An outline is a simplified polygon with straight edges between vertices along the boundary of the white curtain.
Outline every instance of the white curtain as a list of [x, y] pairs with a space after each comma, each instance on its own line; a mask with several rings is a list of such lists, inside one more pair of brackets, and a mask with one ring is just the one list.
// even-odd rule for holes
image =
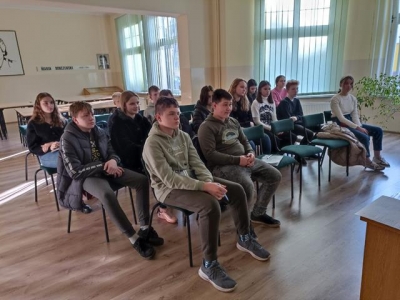
[[178, 44], [177, 27], [176, 18], [169, 17], [153, 16], [125, 15], [116, 19], [116, 25], [118, 33], [120, 54], [121, 58], [124, 79], [126, 88], [138, 92], [146, 92], [148, 87], [152, 85], [156, 85], [162, 89], [170, 89], [175, 94], [180, 95], [180, 73]]
[[398, 49], [396, 52], [398, 20], [399, 0], [376, 0], [374, 27], [373, 35], [372, 56], [371, 76], [378, 75], [382, 73], [391, 74], [397, 70], [398, 73], [399, 68]]
[[270, 81], [273, 86], [275, 77], [279, 75], [285, 75], [287, 79], [296, 79], [300, 81], [299, 92], [305, 94], [313, 94], [330, 93], [335, 91], [337, 79], [342, 75], [343, 56], [347, 18], [348, 0], [256, 0], [255, 26], [256, 30], [255, 35], [255, 56], [256, 76], [260, 80], [264, 79]]

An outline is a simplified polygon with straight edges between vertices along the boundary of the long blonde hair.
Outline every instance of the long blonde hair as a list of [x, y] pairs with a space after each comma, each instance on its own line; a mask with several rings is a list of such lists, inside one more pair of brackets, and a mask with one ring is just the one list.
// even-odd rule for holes
[[240, 100], [237, 102], [235, 101], [236, 89], [240, 82], [244, 82], [246, 85], [247, 87], [247, 83], [244, 79], [238, 78], [236, 78], [232, 83], [228, 91], [231, 94], [233, 98], [233, 110], [236, 111], [237, 109], [237, 105], [239, 104], [242, 111], [248, 112], [250, 109], [250, 102], [247, 97], [247, 96], [246, 92], [245, 95], [240, 97]]
[[36, 99], [34, 104], [33, 113], [29, 121], [34, 121], [38, 123], [45, 123], [45, 116], [43, 111], [40, 105], [40, 101], [44, 98], [47, 97], [51, 98], [54, 104], [54, 109], [52, 113], [51, 114], [51, 125], [59, 127], [63, 127], [64, 125], [65, 120], [63, 116], [61, 115], [59, 111], [56, 103], [54, 99], [49, 93], [43, 92], [37, 95]]

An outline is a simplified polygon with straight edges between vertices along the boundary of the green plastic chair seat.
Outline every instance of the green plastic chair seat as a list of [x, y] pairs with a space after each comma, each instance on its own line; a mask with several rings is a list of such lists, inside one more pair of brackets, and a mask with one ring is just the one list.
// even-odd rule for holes
[[318, 147], [305, 145], [288, 145], [290, 146], [286, 146], [281, 149], [283, 152], [295, 155], [302, 157], [307, 157], [312, 156], [317, 154], [322, 153], [322, 149]]
[[331, 149], [339, 149], [337, 148], [347, 147], [349, 144], [349, 142], [345, 140], [337, 139], [324, 139], [316, 138], [318, 139], [313, 139], [311, 142], [312, 145], [317, 145], [327, 147]]
[[185, 105], [179, 106], [180, 111], [183, 112], [193, 112], [195, 109], [195, 104], [191, 104], [189, 105]]
[[40, 168], [46, 172], [50, 175], [53, 175], [57, 173], [57, 168], [46, 167], [41, 165]]

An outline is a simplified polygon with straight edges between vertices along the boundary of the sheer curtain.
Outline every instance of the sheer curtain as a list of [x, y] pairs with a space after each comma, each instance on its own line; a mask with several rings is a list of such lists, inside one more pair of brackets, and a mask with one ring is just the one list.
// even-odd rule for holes
[[399, 43], [398, 29], [400, 25], [399, 8], [399, 0], [377, 0], [376, 4], [373, 37], [372, 61], [371, 76], [378, 75], [382, 73], [389, 75], [400, 74]]
[[343, 55], [348, 4], [347, 0], [256, 0], [256, 11], [255, 20], [256, 24], [255, 56], [256, 76], [269, 81], [273, 84], [276, 76], [285, 75], [287, 79], [296, 79], [300, 81], [299, 92], [305, 94], [313, 94], [330, 93], [336, 91], [336, 81], [342, 74]]
[[162, 89], [170, 89], [175, 94], [180, 94], [180, 77], [179, 58], [177, 28], [176, 18], [169, 17], [155, 16], [125, 15], [116, 19], [116, 24], [120, 47], [120, 53], [125, 84], [127, 89], [129, 89], [140, 92], [146, 92], [149, 85], [156, 85]]

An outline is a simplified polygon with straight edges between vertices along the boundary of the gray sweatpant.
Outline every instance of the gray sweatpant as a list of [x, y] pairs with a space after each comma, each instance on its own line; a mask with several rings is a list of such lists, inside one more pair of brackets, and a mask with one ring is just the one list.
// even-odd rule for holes
[[141, 225], [149, 225], [149, 183], [147, 178], [145, 175], [132, 171], [128, 169], [124, 169], [122, 176], [117, 178], [109, 177], [87, 177], [83, 184], [83, 189], [100, 200], [112, 221], [127, 237], [131, 237], [135, 232], [131, 223], [126, 216], [119, 204], [116, 196], [110, 184], [113, 185], [117, 185], [126, 186], [136, 190], [136, 207]]
[[242, 186], [246, 194], [249, 211], [254, 197], [254, 187], [253, 180], [257, 180], [261, 185], [258, 192], [256, 201], [252, 210], [255, 215], [260, 215], [266, 213], [267, 206], [278, 187], [281, 180], [281, 174], [278, 170], [261, 160], [255, 158], [255, 164], [251, 167], [244, 167], [237, 165], [232, 165], [216, 166], [213, 170], [213, 175], [238, 183]]
[[[165, 204], [183, 208], [199, 214], [201, 244], [204, 260], [211, 261], [217, 259], [218, 239], [219, 226], [221, 213], [218, 200], [211, 195], [203, 191], [185, 190], [176, 189], [171, 191], [164, 201]], [[245, 193], [241, 185], [220, 178], [214, 177], [214, 181], [226, 186], [230, 211], [239, 234], [243, 235], [249, 233], [249, 218], [247, 208]]]

